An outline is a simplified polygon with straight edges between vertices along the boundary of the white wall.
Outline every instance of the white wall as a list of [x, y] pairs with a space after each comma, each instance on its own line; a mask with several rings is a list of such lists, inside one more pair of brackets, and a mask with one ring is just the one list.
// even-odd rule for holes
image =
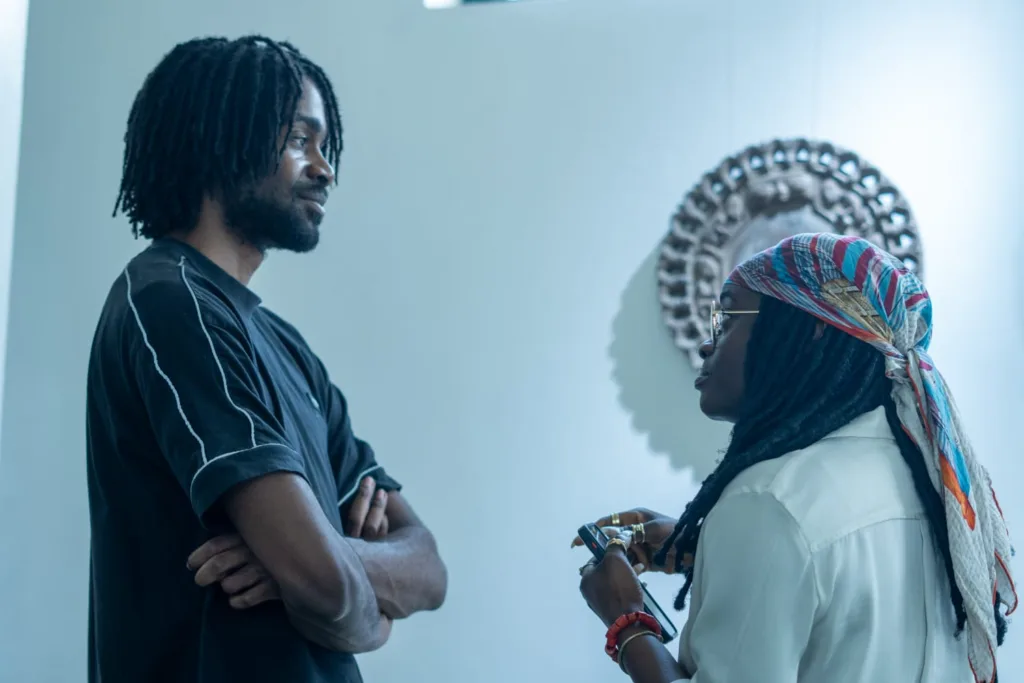
[[28, 0], [0, 0], [0, 406], [3, 398], [3, 361], [6, 348], [11, 259], [15, 219], [15, 200], [18, 170], [18, 153], [21, 123]]
[[[830, 138], [878, 163], [908, 194], [923, 226], [929, 281], [938, 304], [935, 352], [1003, 495], [1004, 511], [1024, 544], [1024, 503], [1013, 486], [1024, 479], [1015, 427], [1024, 406], [1024, 285], [1020, 275], [1019, 161], [1024, 153], [1024, 49], [1017, 38], [1024, 11], [1017, 1], [868, 0], [859, 3], [620, 0], [508, 3], [433, 12], [416, 0], [311, 0], [295, 10], [269, 0], [165, 0], [82, 3], [35, 0], [30, 25], [0, 483], [0, 673], [0, 680], [65, 683], [84, 679], [88, 526], [84, 472], [84, 381], [89, 341], [102, 297], [124, 261], [138, 249], [124, 220], [111, 220], [128, 108], [145, 74], [175, 42], [198, 34], [260, 31], [294, 40], [333, 75], [344, 107], [347, 149], [322, 248], [310, 257], [274, 256], [254, 284], [268, 302], [302, 328], [350, 397], [356, 423], [436, 532], [451, 567], [451, 593], [445, 610], [400, 625], [387, 651], [363, 659], [367, 681], [617, 681], [621, 675], [600, 652], [602, 629], [578, 597], [576, 568], [586, 559], [567, 546], [579, 522], [639, 503], [676, 514], [696, 489], [689, 462], [705, 473], [726, 432], [699, 419], [683, 357], [674, 352], [658, 319], [651, 258], [676, 202], [701, 173], [728, 152], [774, 135], [807, 134]], [[1024, 652], [1001, 651], [1005, 681], [1024, 677]], [[668, 603], [677, 583], [657, 580], [655, 594]], [[522, 539], [514, 548], [495, 546], [494, 537]]]

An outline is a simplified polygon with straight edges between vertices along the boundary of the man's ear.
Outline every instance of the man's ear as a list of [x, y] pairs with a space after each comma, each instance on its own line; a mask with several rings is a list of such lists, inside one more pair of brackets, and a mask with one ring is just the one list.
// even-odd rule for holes
[[819, 341], [822, 337], [824, 333], [825, 329], [825, 323], [820, 321], [816, 323], [813, 339], [815, 341]]

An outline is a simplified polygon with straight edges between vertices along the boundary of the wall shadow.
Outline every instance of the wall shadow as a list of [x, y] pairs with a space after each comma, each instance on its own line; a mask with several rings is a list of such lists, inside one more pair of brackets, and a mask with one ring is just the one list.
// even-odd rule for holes
[[658, 300], [656, 270], [660, 248], [656, 247], [630, 279], [622, 295], [619, 310], [612, 324], [612, 339], [609, 350], [613, 365], [613, 378], [619, 388], [619, 402], [630, 414], [633, 428], [647, 438], [648, 446], [655, 454], [667, 456], [674, 470], [691, 470], [695, 481], [700, 482], [711, 472], [727, 445], [730, 425], [710, 421], [699, 411], [697, 394], [693, 387], [696, 374], [683, 352], [676, 348], [663, 321]]

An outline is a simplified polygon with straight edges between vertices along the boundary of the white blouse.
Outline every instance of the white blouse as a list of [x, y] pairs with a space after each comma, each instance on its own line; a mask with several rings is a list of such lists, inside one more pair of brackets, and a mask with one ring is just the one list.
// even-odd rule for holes
[[963, 642], [954, 639], [955, 623], [947, 576], [909, 471], [892, 436], [883, 408], [857, 419], [808, 448], [746, 469], [730, 484], [705, 521], [695, 562], [689, 617], [680, 638], [680, 662], [695, 683], [962, 683], [973, 680]]

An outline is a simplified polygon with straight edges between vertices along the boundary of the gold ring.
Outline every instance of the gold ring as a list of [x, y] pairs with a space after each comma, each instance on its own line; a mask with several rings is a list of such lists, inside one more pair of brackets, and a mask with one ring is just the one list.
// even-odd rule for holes
[[643, 544], [645, 541], [645, 528], [644, 524], [639, 523], [637, 524], [633, 524], [631, 527], [633, 534], [633, 538], [636, 543]]
[[621, 519], [618, 513], [613, 513], [611, 516], [611, 522], [612, 526], [621, 526]]
[[622, 538], [616, 537], [610, 539], [607, 544], [608, 549], [613, 545], [621, 547], [624, 552], [628, 550], [628, 547], [625, 541]]

